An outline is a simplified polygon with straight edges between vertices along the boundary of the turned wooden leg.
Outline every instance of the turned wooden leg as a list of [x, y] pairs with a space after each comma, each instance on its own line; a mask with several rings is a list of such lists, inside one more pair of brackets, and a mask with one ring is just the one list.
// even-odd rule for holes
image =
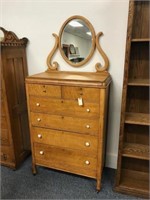
[[34, 164], [32, 164], [32, 171], [33, 175], [36, 175], [37, 173], [36, 165]]
[[96, 184], [97, 194], [100, 190], [101, 188], [101, 180], [99, 179], [97, 179], [97, 186]]

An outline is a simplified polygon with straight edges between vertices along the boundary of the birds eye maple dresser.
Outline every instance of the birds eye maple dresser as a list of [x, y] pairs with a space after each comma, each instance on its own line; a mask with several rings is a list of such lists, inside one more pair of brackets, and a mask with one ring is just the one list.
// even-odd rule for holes
[[[106, 55], [98, 43], [99, 38], [102, 34], [101, 32], [95, 37], [95, 34], [93, 28], [87, 19], [80, 16], [73, 16], [66, 21], [60, 31], [60, 36], [53, 34], [56, 40], [55, 45], [52, 51], [47, 58], [48, 71], [42, 73], [30, 76], [26, 78], [26, 87], [30, 125], [30, 129], [32, 152], [32, 170], [35, 175], [37, 171], [35, 166], [43, 166], [93, 178], [97, 180], [97, 189], [99, 192], [101, 185], [102, 170], [104, 163], [106, 119], [107, 113], [107, 104], [109, 89], [111, 78], [107, 70], [109, 62]], [[62, 46], [63, 46], [62, 35], [65, 36], [66, 32], [64, 30], [68, 27], [68, 23], [75, 20], [81, 23], [91, 31], [91, 52], [86, 54], [89, 55], [81, 61], [75, 63], [69, 60], [69, 55], [64, 53]], [[59, 48], [64, 59], [71, 65], [75, 67], [83, 65], [91, 56], [94, 51], [95, 45], [95, 38], [96, 38], [96, 45], [104, 60], [104, 66], [100, 66], [99, 62], [96, 65], [97, 72], [78, 72], [58, 71], [58, 62], [51, 63], [52, 57], [59, 44]], [[80, 53], [81, 55], [81, 47], [78, 46]], [[70, 55], [71, 53], [68, 49]]]

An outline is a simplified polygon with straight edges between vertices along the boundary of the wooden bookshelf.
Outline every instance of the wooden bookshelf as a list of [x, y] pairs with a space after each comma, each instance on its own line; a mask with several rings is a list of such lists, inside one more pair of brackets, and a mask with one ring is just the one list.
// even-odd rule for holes
[[125, 118], [125, 123], [132, 124], [146, 125], [150, 125], [150, 115], [149, 114], [141, 113], [126, 113]]
[[150, 86], [150, 80], [148, 79], [129, 79], [128, 84], [128, 85], [133, 86]]
[[149, 147], [150, 146], [141, 144], [129, 143], [125, 143], [123, 149], [123, 153], [122, 155], [126, 157], [128, 157], [140, 159], [149, 160]]
[[138, 38], [136, 39], [132, 39], [131, 42], [150, 42], [150, 38]]
[[142, 197], [149, 198], [149, 136], [150, 116], [149, 112], [150, 108], [149, 103], [150, 86], [149, 71], [149, 47], [150, 42], [149, 29], [149, 23], [150, 1], [135, 1], [131, 0], [129, 4], [128, 27], [127, 31], [126, 50], [124, 70], [124, 78], [122, 98], [121, 115], [120, 130], [119, 143], [118, 160], [116, 177], [115, 186], [115, 190], [123, 193]]
[[[141, 196], [141, 195], [146, 198], [147, 198], [147, 192], [149, 189], [149, 185], [147, 184], [148, 180], [148, 173], [146, 172], [135, 171], [135, 170], [122, 169], [122, 173], [121, 176], [122, 178], [120, 182], [120, 186], [117, 188], [116, 186], [116, 191], [120, 192], [120, 191], [126, 194], [127, 192], [133, 195], [137, 196]], [[141, 186], [142, 184], [142, 188]]]

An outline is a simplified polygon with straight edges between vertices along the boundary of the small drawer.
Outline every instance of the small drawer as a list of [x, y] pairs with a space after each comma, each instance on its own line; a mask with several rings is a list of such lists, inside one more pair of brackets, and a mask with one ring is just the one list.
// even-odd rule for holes
[[79, 134], [73, 133], [54, 130], [49, 129], [37, 128], [34, 127], [33, 126], [31, 134], [32, 133], [33, 142], [34, 142], [51, 145], [54, 146], [65, 148], [82, 150], [87, 152], [91, 155], [97, 155], [97, 137], [89, 135]]
[[99, 128], [99, 119], [87, 119], [74, 117], [70, 117], [55, 115], [51, 115], [39, 113], [35, 113], [31, 112], [30, 117], [31, 115], [31, 124], [34, 126], [53, 129], [60, 130], [75, 132], [92, 134], [93, 135], [97, 135]]
[[55, 99], [43, 97], [31, 96], [29, 98], [29, 102], [31, 111], [35, 112], [39, 112], [46, 113], [63, 115], [70, 116], [84, 117], [89, 118], [94, 118], [92, 117], [98, 118], [99, 116], [99, 105], [98, 103], [84, 102], [83, 106], [79, 106], [78, 102], [77, 100], [73, 100]]
[[65, 99], [74, 99], [78, 100], [77, 99], [82, 97], [84, 101], [91, 102], [95, 102], [99, 103], [100, 99], [100, 90], [96, 88], [90, 88], [78, 87], [62, 86], [62, 97]]
[[59, 86], [48, 85], [40, 84], [27, 84], [28, 90], [29, 95], [42, 96], [57, 98], [61, 98], [61, 87]]
[[96, 171], [97, 161], [96, 156], [92, 156], [91, 158], [88, 154], [89, 153], [85, 154], [81, 151], [74, 150], [68, 149], [59, 148], [52, 146], [36, 143], [34, 143], [35, 161], [38, 164], [46, 166], [52, 168], [63, 170], [67, 171], [92, 177], [96, 177]]

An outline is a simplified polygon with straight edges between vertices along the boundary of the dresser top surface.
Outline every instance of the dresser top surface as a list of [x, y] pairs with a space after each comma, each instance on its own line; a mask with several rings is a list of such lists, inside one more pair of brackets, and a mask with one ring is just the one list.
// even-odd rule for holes
[[109, 85], [110, 81], [111, 83], [111, 78], [108, 72], [103, 72], [99, 73], [93, 72], [74, 72], [60, 71], [57, 71], [53, 72], [45, 72], [26, 77], [26, 82], [39, 83], [46, 82], [52, 84], [73, 84], [84, 84], [86, 85], [91, 84], [97, 86], [104, 86]]

